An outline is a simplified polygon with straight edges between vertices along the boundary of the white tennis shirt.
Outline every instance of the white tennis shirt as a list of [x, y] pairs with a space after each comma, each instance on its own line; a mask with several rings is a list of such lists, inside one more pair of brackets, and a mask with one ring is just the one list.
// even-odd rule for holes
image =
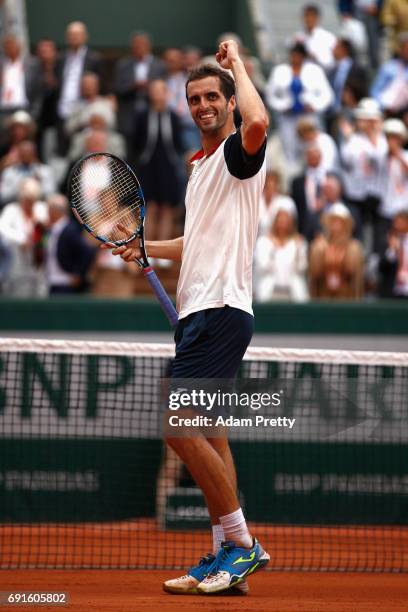
[[253, 255], [257, 234], [261, 197], [265, 180], [265, 143], [254, 156], [247, 155], [242, 147], [241, 135], [239, 130], [221, 143], [215, 151], [205, 156], [201, 151], [192, 160], [194, 167], [188, 183], [185, 201], [186, 209], [182, 262], [177, 292], [177, 308], [181, 319], [197, 311], [228, 305], [252, 314], [252, 277]]

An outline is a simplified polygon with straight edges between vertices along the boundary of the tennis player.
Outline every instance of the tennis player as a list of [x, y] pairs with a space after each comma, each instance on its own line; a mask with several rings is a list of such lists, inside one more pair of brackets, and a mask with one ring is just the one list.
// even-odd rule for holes
[[[186, 95], [191, 114], [201, 134], [202, 150], [191, 159], [193, 166], [186, 193], [186, 215], [184, 236], [168, 241], [146, 242], [147, 252], [150, 257], [182, 261], [177, 291], [178, 326], [175, 334], [176, 352], [172, 374], [172, 378], [234, 378], [253, 334], [252, 287], [252, 261], [257, 231], [259, 206], [265, 178], [265, 151], [268, 120], [265, 108], [246, 71], [235, 41], [227, 40], [220, 44], [216, 57], [219, 66], [205, 65], [191, 71], [186, 84]], [[205, 496], [212, 524], [214, 553], [205, 557], [184, 576], [166, 581], [163, 586], [167, 592], [183, 594], [198, 592], [204, 594], [227, 591], [244, 594], [248, 593], [247, 576], [267, 564], [269, 556], [249, 531], [237, 495], [236, 473], [227, 438], [188, 437], [172, 438], [166, 440], [183, 461]], [[136, 241], [114, 249], [113, 253], [130, 263], [140, 253]], [[240, 129], [235, 128], [233, 115], [237, 101], [242, 119]], [[233, 79], [227, 69], [232, 71]]]

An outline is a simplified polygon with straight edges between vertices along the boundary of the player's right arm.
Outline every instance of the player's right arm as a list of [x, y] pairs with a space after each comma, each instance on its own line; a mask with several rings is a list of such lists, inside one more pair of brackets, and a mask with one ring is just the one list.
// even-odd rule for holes
[[[157, 241], [146, 241], [145, 246], [148, 257], [167, 259], [180, 262], [182, 257], [183, 245], [183, 236], [171, 240]], [[138, 238], [120, 247], [113, 248], [112, 253], [114, 255], [119, 255], [125, 262], [131, 262], [141, 257]], [[101, 245], [100, 249], [112, 249], [112, 245], [106, 244]]]

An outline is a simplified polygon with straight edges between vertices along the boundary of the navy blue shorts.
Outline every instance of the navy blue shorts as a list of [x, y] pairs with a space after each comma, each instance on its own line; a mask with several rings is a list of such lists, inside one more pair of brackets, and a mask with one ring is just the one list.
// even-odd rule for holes
[[254, 326], [254, 319], [252, 315], [236, 308], [227, 306], [219, 308], [208, 309], [194, 313], [180, 320], [175, 332], [176, 354], [173, 364], [172, 373], [172, 378], [220, 378], [231, 379], [236, 376], [243, 357], [252, 337]]

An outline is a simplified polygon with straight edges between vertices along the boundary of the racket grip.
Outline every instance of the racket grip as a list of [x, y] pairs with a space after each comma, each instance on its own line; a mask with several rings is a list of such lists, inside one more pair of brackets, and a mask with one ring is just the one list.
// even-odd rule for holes
[[164, 312], [166, 315], [172, 327], [175, 327], [178, 323], [178, 314], [172, 302], [163, 287], [160, 281], [152, 267], [150, 266], [143, 269], [144, 274], [150, 284], [160, 303]]

